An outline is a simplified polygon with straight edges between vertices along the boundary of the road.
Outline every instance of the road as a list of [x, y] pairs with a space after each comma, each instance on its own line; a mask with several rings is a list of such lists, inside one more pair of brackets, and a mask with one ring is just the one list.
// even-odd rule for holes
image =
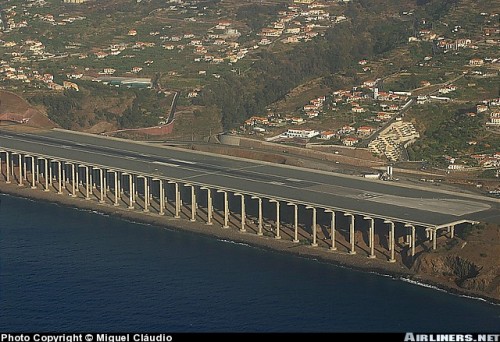
[[0, 130], [0, 149], [7, 148], [45, 155], [64, 160], [78, 161], [84, 164], [107, 166], [113, 169], [126, 170], [141, 174], [152, 174], [170, 180], [176, 180], [187, 183], [208, 185], [216, 189], [227, 189], [303, 204], [313, 204], [320, 208], [330, 208], [364, 215], [368, 214], [376, 218], [387, 219], [424, 226], [436, 226], [464, 220], [485, 221], [500, 223], [500, 200], [468, 194], [385, 182], [357, 177], [247, 160], [185, 150], [172, 147], [160, 147], [142, 143], [136, 143], [120, 139], [75, 133], [61, 130], [47, 130], [38, 134], [18, 133]]

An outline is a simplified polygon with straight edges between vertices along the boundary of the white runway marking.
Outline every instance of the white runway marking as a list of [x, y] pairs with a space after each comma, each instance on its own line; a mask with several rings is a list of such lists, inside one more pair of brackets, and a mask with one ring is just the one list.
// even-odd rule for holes
[[170, 159], [171, 161], [176, 162], [188, 164], [193, 165], [198, 164], [195, 162], [190, 161], [175, 159]]

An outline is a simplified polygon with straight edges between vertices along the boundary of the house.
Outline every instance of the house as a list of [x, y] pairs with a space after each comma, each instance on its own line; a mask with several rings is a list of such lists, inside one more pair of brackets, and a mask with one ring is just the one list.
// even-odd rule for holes
[[371, 134], [374, 130], [374, 128], [370, 126], [362, 126], [357, 129], [357, 133], [361, 135], [367, 135]]
[[320, 132], [316, 130], [306, 129], [307, 130], [288, 129], [286, 133], [284, 133], [285, 136], [289, 138], [300, 138], [309, 139], [316, 136], [320, 135]]
[[305, 122], [306, 121], [302, 118], [298, 117], [292, 117], [291, 120], [292, 124], [301, 124]]
[[363, 107], [355, 106], [351, 108], [352, 112], [357, 113], [362, 113], [366, 111]]
[[346, 146], [353, 146], [359, 142], [359, 138], [351, 137], [344, 137], [346, 138], [342, 139], [342, 143]]
[[480, 104], [476, 106], [476, 113], [478, 114], [488, 111], [489, 107], [486, 105], [482, 105]]
[[480, 66], [484, 65], [484, 60], [479, 58], [474, 58], [469, 60], [469, 65], [472, 66]]
[[283, 32], [283, 30], [281, 29], [267, 28], [263, 28], [261, 31], [261, 35], [265, 36], [266, 37], [279, 37]]
[[334, 137], [335, 135], [336, 134], [332, 131], [322, 131], [320, 134], [319, 139], [328, 140]]
[[389, 120], [392, 116], [392, 114], [391, 113], [383, 112], [378, 112], [377, 115], [377, 119], [382, 121]]

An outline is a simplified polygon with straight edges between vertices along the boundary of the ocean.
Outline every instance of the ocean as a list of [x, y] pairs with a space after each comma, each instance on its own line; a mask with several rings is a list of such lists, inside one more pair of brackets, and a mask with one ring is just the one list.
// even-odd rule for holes
[[459, 296], [387, 276], [347, 269], [309, 259], [279, 253], [186, 232], [127, 221], [97, 213], [0, 194], [0, 332], [73, 332], [77, 331], [106, 332], [404, 332], [497, 332], [500, 325], [500, 306], [476, 299]]

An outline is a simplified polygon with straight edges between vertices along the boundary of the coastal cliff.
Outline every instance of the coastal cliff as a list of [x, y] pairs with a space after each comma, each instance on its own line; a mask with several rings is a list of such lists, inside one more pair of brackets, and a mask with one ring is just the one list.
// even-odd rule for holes
[[474, 227], [468, 231], [460, 233], [461, 237], [456, 237], [436, 251], [422, 253], [415, 261], [411, 268], [418, 276], [437, 284], [442, 284], [452, 290], [483, 296], [500, 300], [500, 246], [498, 242], [500, 237], [500, 228], [496, 225], [487, 224]]

